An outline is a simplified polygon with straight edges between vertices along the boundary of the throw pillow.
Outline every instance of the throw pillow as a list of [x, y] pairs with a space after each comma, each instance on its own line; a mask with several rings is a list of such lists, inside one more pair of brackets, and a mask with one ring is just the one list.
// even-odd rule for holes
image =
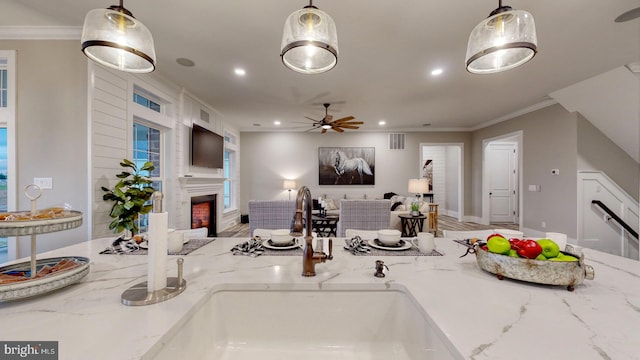
[[397, 195], [397, 194], [393, 192], [389, 192], [384, 194], [383, 199], [390, 199], [393, 197], [391, 196]]
[[336, 210], [338, 209], [333, 199], [324, 199], [324, 201], [326, 205], [326, 210]]
[[392, 211], [397, 211], [399, 206], [403, 206], [403, 203], [401, 202], [396, 202], [392, 205], [391, 210]]

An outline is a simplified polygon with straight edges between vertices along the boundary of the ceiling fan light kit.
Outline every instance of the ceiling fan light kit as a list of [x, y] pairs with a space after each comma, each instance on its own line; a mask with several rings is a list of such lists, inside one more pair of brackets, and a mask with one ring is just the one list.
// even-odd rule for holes
[[319, 74], [330, 70], [336, 66], [338, 57], [338, 43], [335, 23], [329, 15], [315, 7], [310, 0], [309, 5], [290, 14], [285, 23], [281, 46], [281, 58], [285, 66], [297, 72], [308, 74]]
[[153, 39], [151, 33], [147, 27], [133, 16], [131, 12], [123, 7], [123, 0], [117, 5], [113, 5], [106, 9], [95, 9], [88, 12], [85, 18], [81, 39], [81, 49], [86, 56], [104, 66], [121, 71], [135, 73], [148, 73], [155, 70], [156, 57]]
[[534, 19], [529, 12], [522, 10], [514, 10], [509, 6], [502, 6], [502, 0], [499, 0], [499, 7], [493, 11], [488, 17], [477, 25], [470, 34], [466, 56], [466, 67], [469, 72], [477, 74], [489, 74], [508, 70], [524, 64], [533, 58], [537, 52], [537, 38]]

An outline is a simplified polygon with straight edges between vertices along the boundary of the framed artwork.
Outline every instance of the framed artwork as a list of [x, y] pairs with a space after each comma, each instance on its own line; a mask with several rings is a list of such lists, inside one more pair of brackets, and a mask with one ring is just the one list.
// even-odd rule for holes
[[427, 160], [426, 160], [422, 168], [423, 178], [425, 178], [428, 180], [429, 188], [429, 193], [433, 193], [433, 160], [429, 159]]
[[319, 175], [319, 185], [375, 185], [375, 147], [318, 147], [318, 153]]

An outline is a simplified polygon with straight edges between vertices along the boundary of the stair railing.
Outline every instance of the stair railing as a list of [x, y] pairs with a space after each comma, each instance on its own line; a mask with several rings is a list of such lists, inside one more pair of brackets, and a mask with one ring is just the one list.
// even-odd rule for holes
[[596, 205], [602, 209], [609, 217], [609, 218], [614, 220], [621, 226], [630, 234], [637, 239], [639, 238], [638, 232], [637, 232], [609, 208], [600, 200], [592, 200], [592, 204]]

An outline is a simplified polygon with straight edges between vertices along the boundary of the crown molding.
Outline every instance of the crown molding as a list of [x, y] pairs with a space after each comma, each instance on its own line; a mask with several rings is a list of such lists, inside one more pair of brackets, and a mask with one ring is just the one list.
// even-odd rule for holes
[[81, 37], [82, 27], [72, 26], [0, 26], [0, 39], [7, 40], [79, 40]]

